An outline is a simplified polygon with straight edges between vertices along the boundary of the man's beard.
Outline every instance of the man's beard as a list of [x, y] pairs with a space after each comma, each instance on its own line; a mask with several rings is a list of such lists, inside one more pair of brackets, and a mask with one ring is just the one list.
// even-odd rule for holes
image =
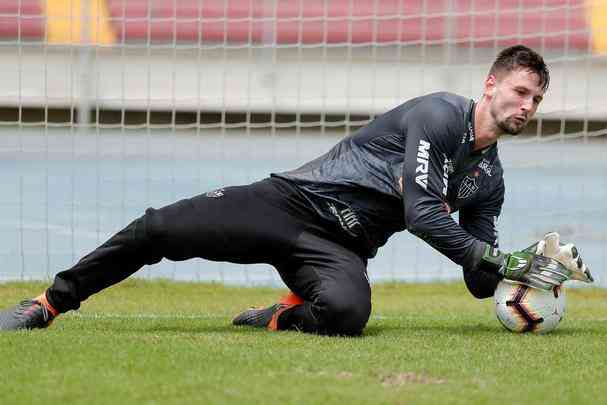
[[515, 119], [510, 117], [502, 120], [499, 120], [493, 106], [492, 106], [490, 110], [492, 116], [495, 122], [497, 127], [504, 133], [511, 135], [516, 135], [520, 134], [526, 125], [526, 121], [523, 125], [518, 126]]
[[520, 134], [525, 127], [526, 123], [522, 125], [518, 126], [513, 118], [506, 118], [505, 120], [497, 121], [497, 126], [505, 133], [512, 135], [516, 135]]

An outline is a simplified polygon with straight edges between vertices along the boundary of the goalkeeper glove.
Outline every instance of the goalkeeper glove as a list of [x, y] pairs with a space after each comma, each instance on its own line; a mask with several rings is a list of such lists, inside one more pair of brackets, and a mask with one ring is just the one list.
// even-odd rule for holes
[[591, 283], [594, 281], [589, 269], [583, 261], [576, 246], [572, 243], [564, 245], [560, 244], [560, 235], [556, 232], [552, 232], [545, 235], [543, 239], [524, 250], [526, 252], [537, 254], [555, 259], [568, 269], [571, 273], [570, 279]]
[[570, 278], [571, 272], [555, 259], [549, 257], [536, 254], [529, 251], [516, 251], [508, 254], [500, 251], [496, 248], [486, 245], [484, 253], [481, 260], [484, 266], [488, 265], [494, 269], [506, 279], [519, 282], [534, 288], [549, 290], [560, 285]]

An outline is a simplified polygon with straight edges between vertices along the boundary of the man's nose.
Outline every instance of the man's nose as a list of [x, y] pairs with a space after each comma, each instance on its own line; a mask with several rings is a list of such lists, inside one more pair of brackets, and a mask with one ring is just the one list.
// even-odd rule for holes
[[521, 104], [521, 109], [527, 112], [531, 110], [533, 107], [533, 99], [531, 98], [524, 98]]

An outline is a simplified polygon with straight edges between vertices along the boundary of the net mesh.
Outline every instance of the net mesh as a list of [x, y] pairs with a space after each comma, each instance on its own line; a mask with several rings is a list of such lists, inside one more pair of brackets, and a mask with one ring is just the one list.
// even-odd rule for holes
[[[478, 99], [487, 69], [500, 49], [519, 42], [531, 46], [543, 54], [551, 69], [551, 86], [539, 113], [523, 137], [503, 140], [501, 150], [508, 192], [500, 227], [502, 248], [520, 249], [553, 229], [578, 244], [593, 269], [604, 269], [607, 213], [603, 203], [607, 197], [606, 104], [600, 101], [607, 88], [607, 1], [553, 0], [415, 0], [335, 0], [331, 1], [219, 0], [68, 0], [60, 1], [0, 0], [0, 53], [3, 61], [0, 81], [0, 143], [2, 183], [0, 229], [1, 279], [46, 278], [64, 269], [151, 206], [158, 207], [220, 186], [251, 182], [275, 171], [290, 169], [325, 152], [339, 139], [409, 98], [436, 91], [449, 91]], [[375, 280], [447, 280], [461, 277], [457, 267], [405, 232], [394, 237], [370, 264], [370, 277]], [[195, 260], [177, 265], [168, 261], [140, 272], [140, 276], [246, 283], [279, 284], [278, 276], [266, 266], [241, 266]]]

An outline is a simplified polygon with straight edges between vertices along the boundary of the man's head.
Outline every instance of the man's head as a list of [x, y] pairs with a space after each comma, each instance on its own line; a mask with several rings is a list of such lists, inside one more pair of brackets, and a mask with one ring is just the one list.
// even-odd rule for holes
[[521, 132], [535, 113], [549, 85], [549, 71], [542, 57], [531, 49], [521, 45], [517, 45], [503, 50], [497, 57], [490, 70], [485, 82], [483, 95], [489, 103], [490, 111], [496, 129], [508, 134], [515, 135]]

